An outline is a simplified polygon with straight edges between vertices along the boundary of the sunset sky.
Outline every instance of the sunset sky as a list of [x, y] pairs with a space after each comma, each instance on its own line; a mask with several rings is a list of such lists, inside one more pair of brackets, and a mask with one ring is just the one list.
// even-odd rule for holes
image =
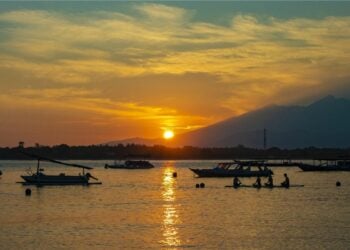
[[326, 95], [331, 94], [342, 97], [350, 97], [350, 2], [200, 2], [172, 1], [152, 2], [24, 2], [0, 2], [0, 146], [13, 146], [24, 140], [27, 146], [37, 143], [47, 145], [66, 143], [71, 145], [104, 143], [108, 141], [133, 137], [153, 138], [161, 137], [165, 130], [173, 130], [177, 134], [193, 130], [245, 112], [273, 104], [306, 104]]

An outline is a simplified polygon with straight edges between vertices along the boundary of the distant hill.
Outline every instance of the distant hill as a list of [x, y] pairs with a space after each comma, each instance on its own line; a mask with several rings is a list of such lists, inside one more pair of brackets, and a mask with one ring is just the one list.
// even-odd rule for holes
[[103, 145], [114, 146], [121, 144], [125, 145], [130, 144], [146, 145], [149, 146], [158, 145], [162, 144], [162, 143], [161, 139], [148, 139], [136, 137], [135, 138], [131, 138], [120, 140], [112, 141], [104, 143], [103, 144]]
[[308, 106], [270, 106], [232, 118], [226, 120], [204, 128], [199, 129], [177, 137], [177, 145], [188, 145], [204, 147], [226, 147], [239, 145], [243, 145], [248, 147], [263, 148], [263, 128], [267, 129], [267, 147], [296, 148], [313, 146], [318, 147], [350, 147], [350, 100], [328, 96]]
[[[263, 148], [263, 133], [264, 127], [267, 131], [267, 147], [294, 148], [303, 148], [312, 146], [326, 148], [345, 148], [350, 147], [350, 100], [328, 96], [308, 106], [281, 106], [273, 105], [235, 117], [230, 118], [221, 122], [184, 134], [176, 136], [172, 141], [172, 145], [179, 146], [216, 147], [233, 147], [239, 145], [256, 148]], [[140, 144], [150, 146], [164, 144], [164, 139], [154, 139], [132, 138], [123, 140], [109, 142], [104, 144], [111, 145], [124, 144]]]

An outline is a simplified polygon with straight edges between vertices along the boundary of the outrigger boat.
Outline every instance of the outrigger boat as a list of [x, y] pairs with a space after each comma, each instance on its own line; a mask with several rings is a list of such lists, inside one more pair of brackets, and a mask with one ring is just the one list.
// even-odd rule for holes
[[154, 167], [149, 161], [141, 160], [127, 160], [123, 162], [116, 162], [113, 164], [105, 164], [105, 168], [120, 169], [147, 169], [154, 168]]
[[217, 164], [217, 166], [212, 169], [194, 169], [190, 168], [190, 170], [194, 172], [198, 177], [255, 177], [259, 176], [262, 177], [266, 177], [273, 174], [273, 172], [265, 166], [263, 161], [240, 161], [236, 160], [232, 162], [221, 162]]
[[[84, 166], [83, 165], [67, 163], [51, 159], [44, 157], [26, 153], [21, 152], [26, 155], [37, 159], [37, 168], [35, 173], [29, 172], [28, 171], [28, 175], [22, 175], [21, 177], [26, 182], [18, 182], [24, 185], [35, 185], [39, 186], [52, 185], [82, 185], [103, 184], [100, 182], [89, 182], [90, 179], [99, 180], [95, 177], [93, 177], [89, 172], [85, 173], [85, 170], [90, 170], [94, 168], [90, 167]], [[82, 173], [78, 175], [66, 175], [65, 173], [61, 173], [57, 175], [47, 175], [43, 173], [44, 169], [40, 167], [40, 162], [42, 161], [50, 162], [67, 166], [74, 167], [82, 169]]]
[[315, 164], [315, 159], [313, 164], [299, 163], [299, 168], [303, 170], [304, 171], [350, 171], [350, 160], [348, 159], [319, 159], [317, 164]]

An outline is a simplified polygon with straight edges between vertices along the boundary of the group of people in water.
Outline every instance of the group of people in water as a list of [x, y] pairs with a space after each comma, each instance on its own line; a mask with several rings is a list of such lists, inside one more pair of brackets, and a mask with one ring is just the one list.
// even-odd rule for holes
[[[281, 184], [281, 186], [284, 187], [289, 188], [290, 184], [289, 178], [287, 174], [285, 172], [284, 174], [285, 179]], [[263, 185], [271, 188], [274, 187], [273, 179], [271, 174], [269, 174], [267, 182]], [[233, 182], [233, 187], [236, 188], [240, 187], [242, 184], [238, 177], [234, 177]], [[253, 187], [260, 188], [262, 187], [261, 179], [260, 176], [258, 176], [255, 183], [252, 184]]]

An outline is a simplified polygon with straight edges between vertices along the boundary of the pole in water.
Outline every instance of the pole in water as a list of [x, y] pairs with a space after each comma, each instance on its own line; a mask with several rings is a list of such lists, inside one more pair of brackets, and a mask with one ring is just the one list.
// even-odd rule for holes
[[336, 184], [337, 187], [340, 187], [341, 186], [341, 182], [339, 181], [337, 181]]
[[25, 195], [28, 196], [32, 195], [31, 194], [31, 189], [29, 188], [28, 187], [25, 191]]

